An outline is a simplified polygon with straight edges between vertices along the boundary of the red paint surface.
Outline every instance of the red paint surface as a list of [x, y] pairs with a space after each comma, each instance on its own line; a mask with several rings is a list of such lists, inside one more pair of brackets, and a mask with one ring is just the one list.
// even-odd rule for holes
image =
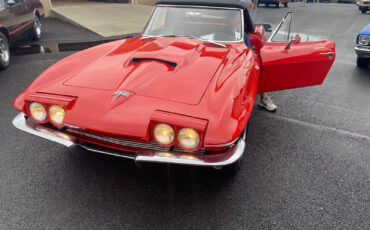
[[331, 41], [320, 41], [316, 42], [302, 42], [298, 44], [291, 44], [290, 49], [285, 49], [287, 43], [268, 43], [261, 49], [261, 53], [263, 64], [263, 69], [258, 92], [265, 92], [309, 86], [322, 84], [335, 59], [335, 54], [330, 58], [330, 56], [325, 54], [331, 52], [335, 52], [335, 43]]

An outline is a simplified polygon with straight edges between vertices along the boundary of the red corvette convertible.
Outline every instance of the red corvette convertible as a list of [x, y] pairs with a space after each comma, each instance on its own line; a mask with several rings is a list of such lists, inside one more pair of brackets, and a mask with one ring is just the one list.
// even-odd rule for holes
[[14, 100], [14, 107], [21, 112], [13, 121], [14, 126], [21, 130], [64, 145], [69, 147], [77, 145], [91, 151], [132, 159], [138, 162], [155, 162], [214, 167], [237, 166], [245, 148], [246, 129], [258, 92], [267, 92], [322, 84], [335, 58], [335, 43], [331, 41], [301, 42], [299, 36], [290, 34], [290, 12], [283, 20], [267, 42], [263, 26], [253, 24], [245, 6], [238, 1], [222, 0], [159, 0], [142, 34], [139, 36], [103, 44], [72, 55], [53, 65], [44, 72], [23, 92]]

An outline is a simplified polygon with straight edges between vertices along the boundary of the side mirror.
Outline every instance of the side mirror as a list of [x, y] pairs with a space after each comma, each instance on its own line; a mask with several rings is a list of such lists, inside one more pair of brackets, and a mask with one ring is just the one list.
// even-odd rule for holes
[[13, 0], [7, 0], [7, 4], [8, 6], [12, 6], [15, 5], [15, 1]]
[[298, 34], [293, 38], [291, 39], [285, 48], [287, 50], [288, 48], [289, 50], [292, 43], [295, 44], [296, 44], [300, 43], [301, 39], [301, 38]]

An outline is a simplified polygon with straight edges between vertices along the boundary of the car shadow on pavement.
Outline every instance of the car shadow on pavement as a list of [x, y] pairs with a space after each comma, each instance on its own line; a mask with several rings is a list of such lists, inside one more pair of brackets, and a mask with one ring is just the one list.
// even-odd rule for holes
[[195, 189], [200, 191], [204, 189], [208, 189], [212, 188], [216, 190], [226, 186], [230, 183], [237, 174], [231, 172], [223, 169], [217, 169], [205, 167], [195, 167], [178, 165], [147, 163], [136, 163], [132, 160], [121, 158], [108, 156], [92, 152], [90, 152], [80, 148], [76, 148], [68, 151], [71, 159], [77, 167], [76, 170], [90, 170], [94, 172], [94, 174], [101, 174], [101, 175], [112, 174], [112, 176], [121, 178], [121, 181], [128, 180], [126, 181], [134, 180], [143, 186], [151, 185], [152, 186], [167, 187], [168, 192], [179, 190]]
[[355, 68], [352, 76], [355, 76], [355, 78], [354, 78], [361, 86], [370, 87], [370, 66], [369, 64], [368, 68], [363, 68], [359, 67]]

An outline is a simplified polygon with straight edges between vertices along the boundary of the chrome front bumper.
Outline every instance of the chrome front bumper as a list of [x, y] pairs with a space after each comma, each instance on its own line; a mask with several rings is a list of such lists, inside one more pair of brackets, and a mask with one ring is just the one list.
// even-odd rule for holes
[[370, 58], [370, 48], [355, 47], [355, 49], [354, 49], [356, 53], [359, 57], [368, 58]]
[[112, 149], [97, 146], [86, 143], [82, 143], [75, 137], [71, 135], [42, 126], [29, 121], [23, 113], [19, 113], [13, 120], [13, 125], [17, 128], [28, 133], [38, 136], [63, 145], [69, 148], [79, 146], [87, 150], [99, 153], [120, 157], [136, 160], [136, 162], [150, 162], [159, 163], [176, 164], [197, 166], [218, 167], [229, 165], [235, 162], [243, 155], [245, 147], [245, 140], [241, 137], [232, 148], [223, 153], [213, 155], [185, 153], [165, 151], [147, 150], [140, 150], [135, 153], [126, 153]]

